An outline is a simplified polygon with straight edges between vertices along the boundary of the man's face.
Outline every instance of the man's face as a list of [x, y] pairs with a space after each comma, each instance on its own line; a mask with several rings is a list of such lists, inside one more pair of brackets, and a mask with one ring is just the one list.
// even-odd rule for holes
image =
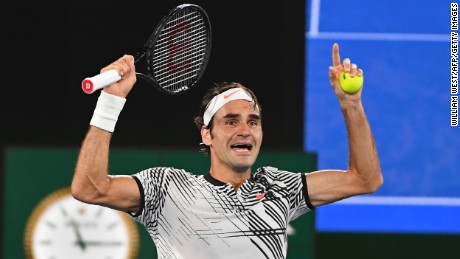
[[224, 166], [238, 172], [246, 172], [254, 163], [258, 155], [262, 141], [263, 135], [259, 108], [254, 108], [253, 103], [243, 100], [235, 100], [226, 104], [215, 113], [213, 120], [213, 128], [211, 132], [207, 132], [203, 136], [204, 143], [210, 146], [212, 166]]

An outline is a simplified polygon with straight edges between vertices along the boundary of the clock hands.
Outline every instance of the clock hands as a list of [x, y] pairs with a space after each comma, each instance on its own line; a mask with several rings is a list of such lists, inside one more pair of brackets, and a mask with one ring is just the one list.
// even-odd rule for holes
[[87, 241], [83, 240], [79, 227], [78, 223], [71, 219], [70, 224], [73, 228], [77, 239], [74, 244], [78, 246], [83, 250], [86, 250], [87, 247], [92, 246], [118, 246], [122, 245], [122, 242], [118, 241]]
[[34, 210], [30, 216], [25, 229], [27, 234], [24, 237], [25, 254], [24, 258], [33, 258], [42, 257], [47, 259], [56, 258], [96, 258], [100, 259], [117, 258], [135, 258], [138, 251], [137, 242], [139, 242], [138, 231], [135, 221], [129, 219], [128, 214], [103, 207], [86, 204], [77, 201], [70, 195], [70, 189], [66, 188], [63, 190], [59, 190], [45, 198]]
[[87, 246], [118, 246], [122, 245], [122, 242], [118, 241], [87, 241], [85, 242]]
[[69, 222], [73, 227], [74, 228], [74, 232], [77, 238], [76, 245], [81, 246], [79, 247], [83, 250], [85, 250], [87, 245], [87, 242], [84, 241], [80, 232], [78, 224], [73, 220]]

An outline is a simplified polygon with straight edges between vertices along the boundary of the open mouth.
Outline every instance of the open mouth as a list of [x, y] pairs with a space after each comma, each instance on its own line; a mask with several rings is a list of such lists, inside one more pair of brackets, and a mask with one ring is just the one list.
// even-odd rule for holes
[[247, 151], [251, 151], [253, 147], [251, 144], [247, 143], [238, 143], [231, 145], [231, 148], [236, 151], [242, 152]]

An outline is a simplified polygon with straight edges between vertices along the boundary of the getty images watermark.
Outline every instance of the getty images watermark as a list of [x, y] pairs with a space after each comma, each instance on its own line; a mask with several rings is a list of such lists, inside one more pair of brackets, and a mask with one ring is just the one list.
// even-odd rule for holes
[[458, 70], [459, 72], [458, 65], [458, 7], [458, 3], [451, 3], [451, 81], [450, 85], [451, 99], [450, 106], [451, 104], [451, 121], [450, 126], [458, 126]]

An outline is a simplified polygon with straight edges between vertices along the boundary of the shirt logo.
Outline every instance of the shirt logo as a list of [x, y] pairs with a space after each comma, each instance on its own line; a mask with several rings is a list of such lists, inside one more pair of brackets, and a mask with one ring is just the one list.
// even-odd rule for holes
[[258, 193], [256, 194], [256, 198], [257, 200], [261, 200], [268, 192], [266, 191], [262, 193]]

